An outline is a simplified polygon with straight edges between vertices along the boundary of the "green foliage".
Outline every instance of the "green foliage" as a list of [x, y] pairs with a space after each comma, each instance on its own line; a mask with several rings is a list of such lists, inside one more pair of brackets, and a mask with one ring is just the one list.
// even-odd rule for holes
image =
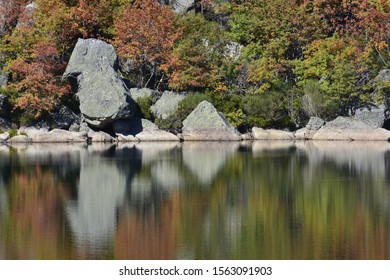
[[173, 56], [171, 61], [172, 69], [170, 76], [170, 87], [175, 90], [200, 90], [211, 89], [215, 91], [222, 92], [226, 91], [226, 87], [224, 84], [224, 77], [226, 70], [230, 68], [233, 62], [231, 58], [227, 54], [227, 47], [230, 41], [227, 32], [221, 29], [217, 23], [208, 21], [200, 14], [189, 14], [180, 19], [179, 23], [184, 29], [182, 38], [177, 43], [173, 51]]
[[308, 117], [316, 116], [326, 120], [330, 120], [336, 116], [341, 113], [340, 104], [335, 99], [326, 98], [325, 94], [321, 90], [321, 86], [319, 82], [315, 80], [306, 80], [303, 86], [303, 94], [301, 102], [302, 109]]
[[236, 5], [231, 16], [230, 25], [234, 38], [244, 46], [242, 59], [242, 63], [248, 65], [248, 74], [245, 80], [249, 83], [251, 92], [262, 93], [268, 90], [281, 79], [286, 80], [293, 80], [293, 61], [302, 58], [302, 53], [305, 46], [310, 41], [322, 36], [321, 23], [309, 9], [304, 4], [300, 5], [292, 1], [282, 0], [254, 0], [241, 3], [243, 4]]
[[8, 131], [8, 132], [10, 136], [10, 138], [11, 138], [18, 135], [18, 130], [15, 128], [13, 128]]
[[146, 96], [148, 97], [138, 97], [136, 100], [136, 104], [138, 105], [138, 109], [140, 113], [141, 117], [149, 120], [154, 121], [154, 117], [151, 110], [151, 107], [153, 103], [153, 98], [150, 96]]
[[[305, 52], [305, 59], [296, 64], [296, 73], [299, 79], [298, 86], [304, 87], [310, 85], [309, 80], [314, 80], [318, 82], [318, 86], [316, 96], [311, 96], [312, 101], [317, 102], [329, 103], [324, 105], [324, 110], [328, 105], [334, 108], [333, 104], [338, 103], [340, 108], [340, 112], [335, 111], [333, 117], [340, 113], [346, 115], [351, 113], [354, 109], [364, 98], [362, 88], [358, 85], [359, 71], [365, 70], [364, 61], [358, 60], [358, 50], [352, 38], [341, 38], [334, 36], [325, 39], [314, 41]], [[318, 97], [320, 93], [324, 97]]]
[[287, 104], [285, 97], [283, 93], [279, 91], [272, 91], [261, 94], [251, 95], [247, 95], [243, 97], [243, 105], [244, 111], [247, 116], [247, 123], [250, 128], [254, 126], [267, 128], [271, 127], [282, 128], [289, 126], [291, 121], [288, 115]]
[[[197, 92], [194, 96], [189, 95], [178, 110], [178, 116], [172, 116], [167, 120], [157, 120], [160, 126], [180, 132], [182, 119], [197, 105], [200, 94], [205, 92], [208, 99], [237, 127], [246, 129], [251, 126], [280, 127], [288, 126], [292, 119], [297, 123], [302, 111], [306, 116], [315, 115], [327, 119], [350, 114], [362, 103], [367, 101], [390, 102], [388, 84], [377, 85], [371, 81], [380, 70], [388, 68], [390, 56], [390, 34], [388, 26], [390, 18], [390, 4], [388, 0], [334, 1], [249, 0], [245, 1], [207, 0], [195, 1], [194, 12], [175, 15], [163, 1], [147, 0], [35, 0], [36, 9], [31, 13], [24, 9], [28, 0], [4, 0], [0, 12], [4, 17], [0, 17], [0, 69], [11, 73], [11, 78], [6, 88], [0, 90], [8, 96], [15, 116], [22, 121], [41, 118], [56, 104], [73, 99], [67, 97], [68, 88], [59, 80], [78, 38], [97, 38], [114, 43], [120, 58], [130, 60], [136, 67], [124, 75], [140, 85], [160, 89]], [[140, 112], [146, 118], [154, 120], [149, 108], [150, 100], [139, 100]], [[280, 84], [288, 85], [288, 89], [278, 89]]]

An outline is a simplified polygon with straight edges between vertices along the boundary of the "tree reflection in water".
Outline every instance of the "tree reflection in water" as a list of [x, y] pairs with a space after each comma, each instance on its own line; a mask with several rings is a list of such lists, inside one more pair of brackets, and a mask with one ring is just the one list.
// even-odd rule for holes
[[249, 143], [137, 143], [114, 145], [60, 145], [0, 146], [0, 258], [5, 259], [390, 259], [390, 201], [389, 182], [390, 143], [330, 142], [258, 142]]

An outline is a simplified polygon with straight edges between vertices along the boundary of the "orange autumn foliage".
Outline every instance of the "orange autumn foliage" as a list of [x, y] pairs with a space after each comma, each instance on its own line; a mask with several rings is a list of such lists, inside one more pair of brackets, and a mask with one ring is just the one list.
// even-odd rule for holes
[[60, 78], [65, 66], [60, 60], [58, 52], [54, 44], [50, 42], [43, 41], [38, 43], [33, 46], [33, 50], [31, 58], [18, 58], [7, 68], [12, 74], [14, 82], [7, 87], [10, 89], [15, 90], [20, 93], [13, 101], [14, 108], [20, 109], [30, 116], [35, 118], [39, 118], [43, 112], [48, 112], [54, 107], [57, 99], [69, 91], [68, 86], [64, 86], [60, 84]]
[[144, 63], [150, 63], [162, 66], [169, 61], [174, 44], [181, 34], [181, 29], [175, 27], [175, 15], [169, 7], [165, 6], [160, 6], [155, 0], [137, 0], [131, 5], [126, 5], [122, 14], [115, 21], [115, 38], [113, 42], [120, 56], [124, 58], [132, 59], [140, 65]]

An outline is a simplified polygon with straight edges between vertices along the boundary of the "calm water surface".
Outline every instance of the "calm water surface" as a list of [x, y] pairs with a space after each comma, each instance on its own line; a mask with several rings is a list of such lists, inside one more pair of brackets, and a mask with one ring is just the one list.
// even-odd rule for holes
[[390, 143], [300, 142], [204, 143], [148, 143], [117, 145], [58, 145], [0, 146], [0, 259], [390, 259]]

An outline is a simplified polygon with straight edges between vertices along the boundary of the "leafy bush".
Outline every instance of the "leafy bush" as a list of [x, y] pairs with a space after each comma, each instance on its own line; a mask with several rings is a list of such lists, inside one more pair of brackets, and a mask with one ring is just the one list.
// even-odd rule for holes
[[151, 110], [151, 107], [153, 103], [152, 97], [150, 96], [146, 96], [148, 97], [138, 97], [136, 100], [137, 108], [141, 117], [147, 119], [151, 121], [154, 121], [154, 117]]
[[327, 98], [325, 96], [321, 89], [319, 82], [314, 80], [308, 80], [303, 87], [303, 94], [301, 102], [302, 109], [308, 117], [316, 116], [322, 118], [326, 120], [330, 120], [334, 118], [341, 113], [340, 104], [336, 100]]
[[8, 132], [10, 136], [10, 138], [11, 138], [18, 135], [18, 133], [17, 129], [13, 128], [8, 131]]
[[247, 125], [250, 127], [258, 126], [259, 127], [270, 127], [283, 128], [287, 127], [291, 125], [291, 120], [289, 116], [286, 104], [285, 97], [282, 93], [277, 91], [273, 91], [262, 94], [252, 95], [247, 95], [243, 97], [243, 106], [247, 119]]

